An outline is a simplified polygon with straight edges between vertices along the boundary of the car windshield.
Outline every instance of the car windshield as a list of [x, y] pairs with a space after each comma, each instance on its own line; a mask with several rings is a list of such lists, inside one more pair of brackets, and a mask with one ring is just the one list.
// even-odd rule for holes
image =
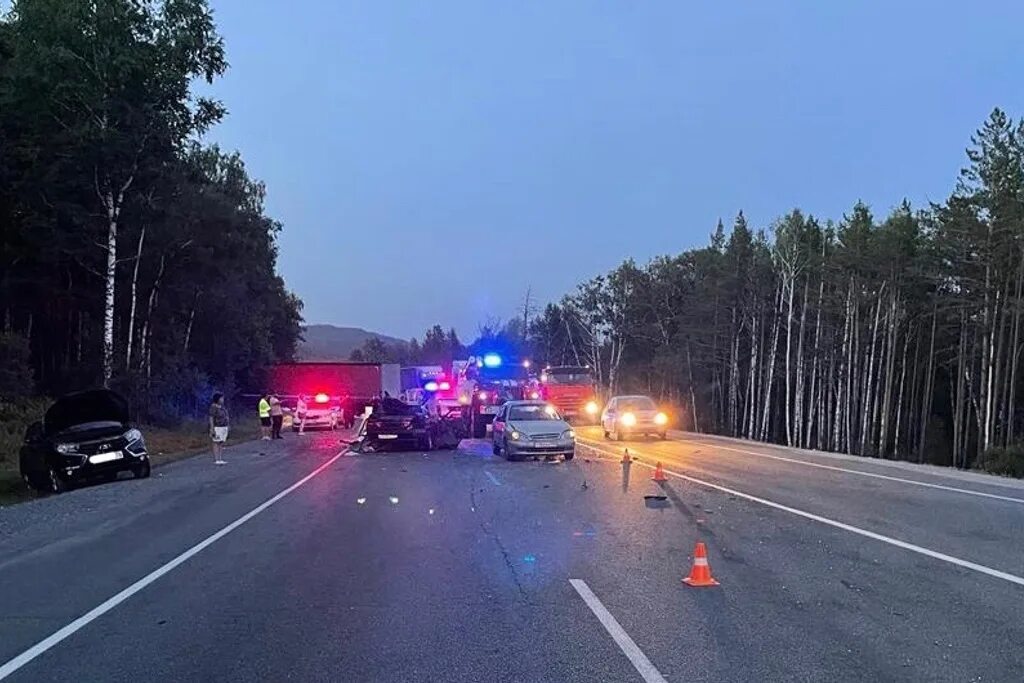
[[648, 397], [641, 396], [639, 397], [629, 397], [619, 400], [619, 409], [623, 411], [645, 411], [656, 410], [656, 405], [652, 399]]
[[546, 371], [543, 376], [543, 381], [549, 385], [593, 385], [594, 381], [591, 372], [585, 368], [553, 368]]
[[520, 405], [510, 407], [509, 414], [509, 421], [557, 421], [561, 419], [557, 412], [552, 406], [544, 404], [532, 404], [528, 405]]

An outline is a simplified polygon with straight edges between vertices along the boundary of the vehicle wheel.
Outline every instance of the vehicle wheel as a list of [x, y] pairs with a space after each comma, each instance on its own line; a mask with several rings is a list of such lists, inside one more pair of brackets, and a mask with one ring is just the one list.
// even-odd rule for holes
[[621, 432], [616, 431], [613, 435], [613, 440], [621, 442], [623, 439]]
[[610, 439], [610, 435], [609, 431], [605, 430], [603, 432], [605, 440], [606, 439]]
[[132, 470], [133, 474], [136, 479], [142, 479], [149, 478], [151, 474], [151, 465], [148, 459], [143, 463], [133, 468]]
[[70, 483], [61, 478], [51, 466], [48, 471], [49, 483], [48, 487], [50, 492], [55, 494], [59, 494], [67, 491], [71, 488]]
[[667, 432], [662, 432], [658, 434], [658, 438], [661, 440], [666, 440], [667, 438]]
[[564, 460], [567, 461], [571, 461], [574, 457], [575, 453], [576, 452], [572, 451], [567, 453], [564, 456]]
[[501, 450], [497, 442], [496, 441], [492, 441], [492, 451], [493, 455], [497, 456], [501, 455]]

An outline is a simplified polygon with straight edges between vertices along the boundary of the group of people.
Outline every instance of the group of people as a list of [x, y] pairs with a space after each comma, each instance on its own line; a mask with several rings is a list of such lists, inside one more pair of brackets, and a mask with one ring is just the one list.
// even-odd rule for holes
[[[223, 393], [215, 392], [212, 397], [208, 412], [208, 423], [215, 465], [224, 465], [223, 450], [228, 438], [230, 427], [230, 417]], [[284, 419], [284, 409], [281, 401], [273, 391], [261, 395], [257, 408], [263, 440], [282, 439], [281, 433]], [[304, 408], [304, 401], [300, 397], [298, 409], [301, 414]]]
[[281, 401], [274, 392], [268, 392], [261, 396], [257, 407], [263, 440], [282, 439], [281, 431], [284, 417], [284, 410]]

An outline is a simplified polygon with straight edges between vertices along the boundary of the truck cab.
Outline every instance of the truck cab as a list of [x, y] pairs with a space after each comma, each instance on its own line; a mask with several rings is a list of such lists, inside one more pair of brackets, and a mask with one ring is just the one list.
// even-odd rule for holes
[[590, 369], [584, 366], [552, 366], [544, 369], [539, 376], [541, 398], [554, 405], [559, 412], [569, 421], [578, 424], [597, 424], [600, 416], [600, 403], [595, 380]]

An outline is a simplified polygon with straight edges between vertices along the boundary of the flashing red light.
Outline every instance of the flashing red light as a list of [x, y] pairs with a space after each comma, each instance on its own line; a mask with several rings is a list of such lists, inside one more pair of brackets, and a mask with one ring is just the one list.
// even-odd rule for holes
[[321, 404], [329, 402], [329, 396], [324, 393], [317, 393], [314, 398], [315, 402]]
[[487, 392], [483, 391], [482, 391], [480, 392], [479, 392], [478, 396], [481, 401], [483, 401], [487, 400], [488, 396]]
[[447, 391], [451, 389], [451, 387], [450, 383], [446, 381], [442, 381], [439, 385], [440, 390], [445, 391]]
[[530, 393], [530, 399], [535, 400], [539, 399], [539, 393], [535, 391]]

